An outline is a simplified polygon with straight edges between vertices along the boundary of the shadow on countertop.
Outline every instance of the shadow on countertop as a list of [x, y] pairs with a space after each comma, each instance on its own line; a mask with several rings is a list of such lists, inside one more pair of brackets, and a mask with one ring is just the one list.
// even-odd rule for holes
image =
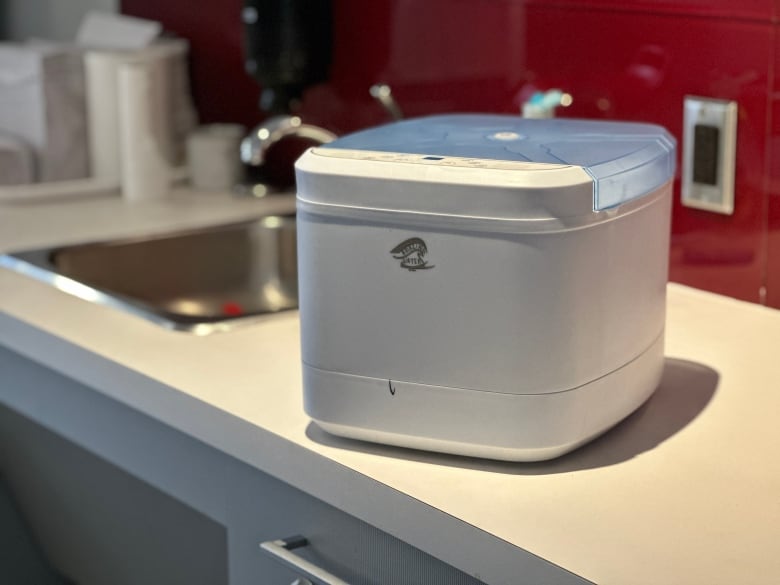
[[706, 407], [713, 397], [719, 382], [719, 374], [713, 369], [696, 362], [667, 358], [659, 387], [649, 399], [633, 413], [604, 434], [574, 451], [553, 460], [529, 463], [506, 462], [436, 453], [346, 439], [325, 432], [312, 422], [306, 429], [307, 438], [317, 443], [343, 449], [363, 452], [385, 457], [390, 457], [441, 465], [516, 475], [539, 475], [571, 472], [610, 466], [629, 460], [656, 447], [689, 425]]

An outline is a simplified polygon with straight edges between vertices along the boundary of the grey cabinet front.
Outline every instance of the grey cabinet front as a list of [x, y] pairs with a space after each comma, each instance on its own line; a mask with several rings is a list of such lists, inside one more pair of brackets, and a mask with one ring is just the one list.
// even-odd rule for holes
[[396, 538], [297, 489], [243, 464], [232, 466], [228, 483], [229, 565], [230, 582], [235, 585], [288, 585], [296, 579], [307, 578], [316, 585], [330, 585], [302, 572], [289, 568], [260, 547], [261, 543], [301, 535], [308, 543], [294, 550], [295, 555], [350, 585], [477, 585], [481, 582]]

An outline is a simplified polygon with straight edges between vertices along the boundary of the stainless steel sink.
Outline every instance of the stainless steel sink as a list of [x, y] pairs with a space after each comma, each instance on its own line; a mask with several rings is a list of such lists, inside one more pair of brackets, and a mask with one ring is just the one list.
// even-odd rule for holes
[[109, 305], [152, 321], [167, 328], [201, 334], [230, 329], [250, 317], [297, 307], [297, 269], [295, 216], [268, 216], [251, 221], [215, 227], [137, 238], [27, 251], [0, 256], [0, 264], [48, 283], [63, 291], [93, 302]]

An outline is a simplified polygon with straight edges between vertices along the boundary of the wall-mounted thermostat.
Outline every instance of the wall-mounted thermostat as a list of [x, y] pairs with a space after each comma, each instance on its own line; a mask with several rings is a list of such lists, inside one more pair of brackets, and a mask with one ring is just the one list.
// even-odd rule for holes
[[682, 168], [682, 205], [729, 215], [734, 212], [734, 193], [737, 125], [737, 102], [689, 96], [685, 96], [684, 102]]

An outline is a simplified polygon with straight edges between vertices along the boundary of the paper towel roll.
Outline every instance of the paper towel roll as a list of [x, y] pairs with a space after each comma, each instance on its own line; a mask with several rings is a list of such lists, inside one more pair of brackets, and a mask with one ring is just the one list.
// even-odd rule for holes
[[165, 111], [160, 102], [165, 94], [159, 90], [161, 86], [159, 78], [162, 72], [151, 63], [145, 62], [131, 62], [120, 65], [118, 72], [118, 82], [119, 98], [118, 103], [120, 147], [120, 168], [122, 195], [129, 201], [137, 201], [161, 198], [168, 195], [171, 177], [170, 166], [165, 156], [166, 134], [161, 118]]
[[120, 180], [121, 168], [120, 162], [118, 108], [119, 99], [118, 84], [119, 68], [128, 63], [145, 63], [159, 72], [155, 74], [156, 92], [162, 94], [158, 102], [161, 115], [159, 122], [164, 131], [163, 142], [164, 154], [171, 165], [182, 164], [184, 157], [184, 139], [197, 121], [189, 95], [186, 61], [189, 45], [183, 39], [167, 39], [156, 43], [145, 49], [134, 51], [114, 51], [98, 50], [88, 51], [85, 56], [89, 129], [90, 161], [93, 176]]
[[106, 51], [90, 51], [85, 54], [86, 86], [88, 117], [88, 132], [91, 176], [120, 181], [118, 106], [118, 67], [127, 57], [125, 53]]

